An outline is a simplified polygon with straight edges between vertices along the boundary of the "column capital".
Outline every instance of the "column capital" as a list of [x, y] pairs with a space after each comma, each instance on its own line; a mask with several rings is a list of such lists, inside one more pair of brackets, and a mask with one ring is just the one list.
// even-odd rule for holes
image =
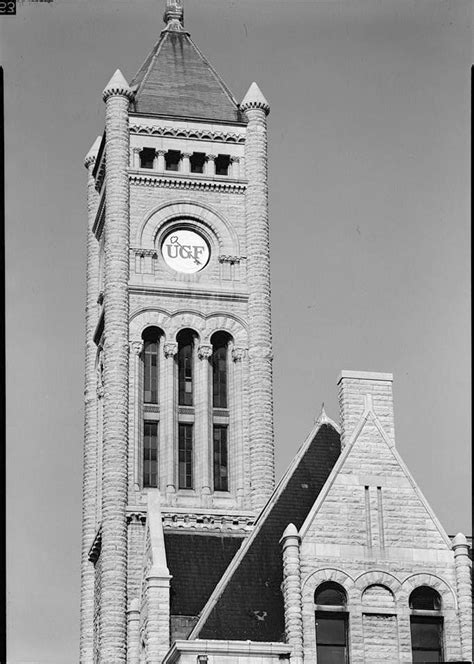
[[166, 342], [163, 347], [164, 355], [167, 358], [173, 358], [176, 354], [178, 350], [178, 346], [177, 342]]
[[131, 341], [130, 343], [129, 341], [129, 346], [130, 352], [132, 352], [137, 355], [140, 355], [143, 349], [143, 341]]
[[161, 149], [157, 149], [156, 152], [156, 154], [160, 156], [164, 156], [167, 152], [167, 150]]
[[210, 345], [202, 345], [198, 347], [198, 349], [197, 353], [200, 360], [204, 359], [208, 359], [212, 354], [212, 346]]
[[211, 154], [206, 154], [206, 160], [209, 161], [215, 161], [217, 158], [217, 154], [215, 154], [209, 153]]
[[239, 163], [240, 161], [240, 157], [231, 155], [230, 158], [230, 162], [233, 163]]
[[232, 360], [235, 362], [241, 361], [244, 357], [245, 353], [245, 349], [240, 347], [237, 347], [232, 349], [231, 356], [232, 354]]

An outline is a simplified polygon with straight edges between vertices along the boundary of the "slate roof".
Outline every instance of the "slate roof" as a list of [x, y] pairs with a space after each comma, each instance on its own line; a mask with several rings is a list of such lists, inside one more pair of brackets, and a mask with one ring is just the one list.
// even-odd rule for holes
[[192, 631], [191, 638], [231, 640], [284, 641], [284, 610], [282, 594], [280, 588], [282, 581], [282, 556], [279, 541], [287, 525], [291, 523], [300, 528], [330, 473], [341, 451], [339, 434], [331, 424], [325, 423], [319, 426], [298, 453], [293, 466], [276, 489], [273, 496], [257, 521], [254, 532], [238, 552], [221, 586], [213, 593], [196, 628]]
[[243, 538], [235, 536], [180, 533], [164, 533], [167, 564], [171, 575], [170, 612], [173, 615], [197, 616], [200, 612], [240, 546]]
[[130, 84], [135, 93], [135, 100], [131, 107], [132, 112], [148, 115], [170, 116], [180, 118], [236, 123], [244, 123], [243, 117], [236, 101], [228, 88], [191, 39], [188, 33], [183, 30], [164, 29], [157, 43]]

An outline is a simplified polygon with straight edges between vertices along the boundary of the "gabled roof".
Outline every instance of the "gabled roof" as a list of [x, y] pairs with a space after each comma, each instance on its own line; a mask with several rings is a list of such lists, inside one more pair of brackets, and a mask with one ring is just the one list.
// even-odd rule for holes
[[318, 421], [310, 435], [298, 452], [288, 471], [282, 479], [256, 522], [253, 532], [243, 544], [208, 601], [196, 626], [189, 638], [264, 641], [283, 641], [285, 628], [283, 599], [280, 588], [282, 581], [282, 556], [279, 541], [289, 522], [300, 528], [323, 486], [340, 453], [340, 436], [336, 428], [326, 418]]
[[132, 112], [148, 115], [155, 115], [223, 122], [238, 123], [244, 122], [239, 106], [228, 88], [179, 23], [175, 21], [168, 24], [157, 43], [130, 84], [135, 93], [135, 100], [131, 107]]

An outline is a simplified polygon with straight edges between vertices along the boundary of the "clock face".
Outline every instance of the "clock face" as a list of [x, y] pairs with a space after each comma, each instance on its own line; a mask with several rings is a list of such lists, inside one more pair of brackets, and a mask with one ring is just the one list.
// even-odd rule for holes
[[210, 254], [209, 246], [205, 240], [200, 234], [193, 230], [185, 229], [176, 229], [166, 235], [162, 244], [161, 250], [163, 258], [167, 265], [178, 272], [187, 273], [194, 273], [199, 271], [205, 267], [209, 260]]

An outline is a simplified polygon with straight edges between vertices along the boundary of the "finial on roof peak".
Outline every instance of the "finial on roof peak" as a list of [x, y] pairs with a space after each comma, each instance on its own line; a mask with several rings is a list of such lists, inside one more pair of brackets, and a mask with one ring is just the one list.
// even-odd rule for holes
[[252, 82], [243, 100], [240, 105], [240, 108], [244, 111], [255, 108], [264, 110], [267, 116], [270, 110], [270, 106], [260, 89], [256, 82]]
[[180, 32], [183, 31], [184, 19], [184, 12], [182, 0], [166, 0], [166, 5], [163, 17], [166, 26], [165, 31], [176, 31]]
[[315, 418], [315, 423], [324, 424], [324, 423], [328, 423], [330, 421], [326, 413], [324, 403], [322, 401], [321, 408], [319, 415]]

